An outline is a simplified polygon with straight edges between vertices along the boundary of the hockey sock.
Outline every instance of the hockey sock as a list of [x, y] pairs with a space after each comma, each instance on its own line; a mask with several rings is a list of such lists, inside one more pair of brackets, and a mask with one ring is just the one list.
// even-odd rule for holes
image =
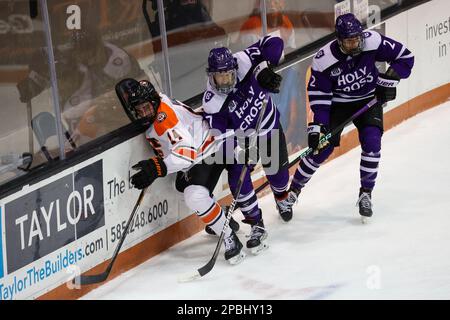
[[267, 178], [270, 184], [272, 190], [275, 197], [279, 197], [285, 195], [288, 188], [289, 182], [289, 173], [287, 168], [284, 168], [280, 170], [280, 171], [273, 175], [266, 175]]
[[361, 154], [360, 173], [361, 187], [365, 189], [374, 189], [375, 183], [377, 177], [379, 161], [380, 161], [380, 152], [375, 153], [373, 152], [367, 153], [363, 151]]
[[[226, 218], [225, 214], [226, 214], [218, 203], [214, 203], [211, 208], [206, 211], [202, 213], [198, 213], [199, 216], [202, 220], [204, 222], [218, 235], [222, 232], [224, 223], [225, 223]], [[229, 237], [232, 231], [230, 227], [225, 230], [225, 237]]]
[[[223, 225], [225, 222], [225, 214], [222, 209], [220, 205], [210, 196], [208, 189], [202, 186], [198, 185], [191, 185], [185, 188], [184, 193], [185, 202], [189, 208], [197, 213], [204, 223], [211, 227], [216, 234], [220, 234], [222, 231]], [[231, 232], [231, 228], [227, 228], [225, 236], [229, 236]]]
[[381, 141], [382, 131], [378, 127], [374, 126], [369, 126], [362, 129], [359, 133], [360, 140], [362, 151], [361, 156], [360, 169], [360, 173], [361, 187], [365, 189], [373, 189], [375, 185], [376, 180], [378, 171], [378, 167], [381, 156], [380, 149], [381, 151]]
[[331, 154], [334, 148], [335, 147], [329, 146], [323, 150], [323, 151], [316, 155], [310, 155], [302, 159], [294, 175], [291, 185], [291, 189], [295, 189], [299, 190], [303, 188], [320, 166]]
[[238, 198], [237, 203], [246, 220], [254, 220], [259, 221], [261, 218], [261, 211], [259, 208], [256, 195], [253, 189], [250, 193], [243, 195], [242, 193]]

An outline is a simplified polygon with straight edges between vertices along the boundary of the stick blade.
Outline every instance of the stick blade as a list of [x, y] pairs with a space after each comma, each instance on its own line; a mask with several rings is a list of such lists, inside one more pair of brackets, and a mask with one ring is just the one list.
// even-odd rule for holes
[[107, 273], [101, 273], [103, 274], [93, 275], [82, 275], [73, 279], [73, 283], [75, 284], [84, 285], [89, 285], [99, 283], [105, 281], [108, 275]]
[[178, 278], [178, 282], [182, 283], [194, 281], [200, 279], [202, 277], [198, 271], [194, 272], [196, 273], [191, 273], [182, 275], [179, 277]]

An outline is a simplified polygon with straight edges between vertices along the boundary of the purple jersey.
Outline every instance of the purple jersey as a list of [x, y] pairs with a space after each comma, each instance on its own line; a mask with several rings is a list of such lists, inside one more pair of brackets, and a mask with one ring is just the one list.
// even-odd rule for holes
[[[270, 93], [261, 87], [256, 79], [256, 75], [261, 66], [258, 65], [267, 61], [274, 65], [278, 65], [283, 53], [283, 41], [280, 37], [266, 36], [256, 43], [243, 50], [238, 52], [233, 55], [237, 60], [238, 64], [237, 76], [238, 80], [232, 92], [227, 95], [219, 93], [212, 87], [208, 81], [206, 90], [203, 96], [203, 108], [205, 112], [205, 118], [209, 121], [211, 128], [217, 129], [224, 133], [227, 129], [239, 130], [240, 129], [244, 131], [255, 128], [265, 96]], [[277, 109], [270, 97], [261, 126], [260, 135], [265, 135], [271, 130], [278, 127], [278, 122], [279, 114]]]
[[373, 31], [368, 31], [363, 33], [365, 41], [362, 53], [354, 57], [343, 54], [336, 39], [320, 49], [313, 60], [311, 77], [308, 86], [308, 94], [311, 108], [314, 113], [314, 121], [323, 124], [329, 124], [330, 109], [333, 102], [344, 103], [367, 99], [374, 96], [379, 72], [374, 63], [379, 62], [388, 62], [391, 66], [402, 79], [409, 77], [414, 63], [414, 56], [405, 46], [398, 42]]

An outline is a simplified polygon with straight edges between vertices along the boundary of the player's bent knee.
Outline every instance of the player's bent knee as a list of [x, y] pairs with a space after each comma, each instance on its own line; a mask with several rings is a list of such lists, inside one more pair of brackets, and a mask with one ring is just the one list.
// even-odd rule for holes
[[381, 140], [382, 134], [381, 130], [377, 127], [367, 127], [363, 132], [361, 139], [361, 147], [364, 152], [369, 153], [373, 152], [374, 153], [380, 152], [381, 148]]
[[191, 209], [200, 212], [207, 210], [211, 205], [213, 201], [210, 195], [209, 191], [206, 187], [199, 185], [190, 185], [185, 188], [184, 193], [184, 198], [187, 206]]

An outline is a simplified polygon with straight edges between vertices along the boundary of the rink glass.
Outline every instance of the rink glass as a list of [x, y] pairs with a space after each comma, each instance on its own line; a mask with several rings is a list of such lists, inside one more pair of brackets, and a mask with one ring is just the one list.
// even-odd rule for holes
[[[121, 136], [129, 122], [115, 95], [114, 86], [117, 81], [125, 77], [148, 79], [160, 90], [182, 101], [198, 95], [205, 89], [207, 56], [210, 49], [217, 46], [227, 46], [234, 52], [243, 49], [258, 39], [265, 30], [283, 37], [286, 55], [334, 32], [334, 0], [306, 1], [288, 0], [266, 1], [264, 7], [260, 0], [211, 0], [147, 1], [145, 18], [142, 0], [47, 0], [48, 22], [44, 18], [39, 0], [36, 17], [31, 17], [29, 0], [0, 1], [0, 40], [3, 45], [0, 51], [0, 185], [28, 174], [19, 168], [24, 152], [34, 155], [31, 170], [46, 166], [53, 161], [63, 158], [72, 158], [83, 146], [85, 151], [97, 147], [97, 141], [106, 135]], [[298, 64], [282, 72], [284, 78], [301, 87], [296, 103], [292, 105], [292, 97], [286, 98], [293, 89], [286, 87], [284, 95], [273, 95], [282, 111], [297, 106], [296, 121], [283, 120], [291, 151], [298, 149], [304, 139], [304, 122], [303, 84], [308, 67]], [[378, 5], [381, 10], [400, 3], [400, 1], [370, 0], [369, 5]], [[164, 7], [165, 33], [160, 31], [158, 7]], [[50, 59], [45, 34], [46, 30], [50, 31], [54, 60]], [[45, 118], [40, 133], [36, 133], [38, 121]], [[55, 78], [52, 82], [50, 65], [54, 66]], [[41, 150], [41, 143], [48, 149], [48, 157]], [[161, 40], [161, 33], [167, 42], [167, 52]], [[34, 131], [31, 125], [33, 118], [35, 122]], [[71, 138], [75, 144], [70, 143], [67, 137]]]

